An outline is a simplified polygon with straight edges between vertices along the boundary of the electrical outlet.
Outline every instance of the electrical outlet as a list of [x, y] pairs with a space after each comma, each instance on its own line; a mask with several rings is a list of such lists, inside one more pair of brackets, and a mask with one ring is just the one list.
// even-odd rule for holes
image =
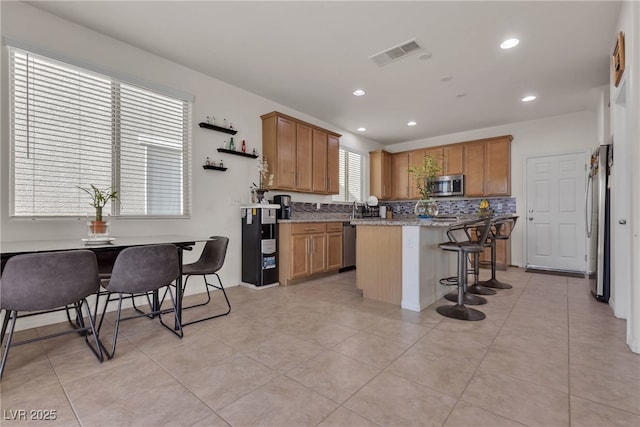
[[321, 203], [317, 202], [316, 205], [316, 209], [319, 210], [321, 209]]
[[238, 206], [242, 203], [241, 202], [239, 199], [235, 199], [231, 197], [229, 199], [229, 204], [232, 206]]
[[502, 203], [498, 203], [496, 208], [497, 208], [498, 211], [501, 211], [502, 209]]

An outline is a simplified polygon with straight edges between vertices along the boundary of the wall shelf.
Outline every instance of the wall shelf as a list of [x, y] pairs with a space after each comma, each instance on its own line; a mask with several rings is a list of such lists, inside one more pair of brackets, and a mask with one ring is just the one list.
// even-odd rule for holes
[[204, 128], [217, 131], [234, 135], [237, 133], [237, 130], [227, 128], [218, 126], [203, 122], [202, 122], [198, 125], [202, 128]]
[[203, 165], [202, 167], [205, 169], [215, 170], [222, 171], [226, 171], [227, 169], [228, 168], [224, 167], [209, 165]]
[[222, 148], [218, 148], [217, 151], [219, 152], [236, 155], [255, 159], [259, 157], [257, 154], [245, 153], [244, 153], [240, 151], [230, 150]]

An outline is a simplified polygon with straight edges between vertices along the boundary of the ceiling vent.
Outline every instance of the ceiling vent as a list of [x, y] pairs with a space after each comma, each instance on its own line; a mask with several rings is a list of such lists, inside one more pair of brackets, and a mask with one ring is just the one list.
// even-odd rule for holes
[[383, 66], [400, 59], [410, 54], [411, 53], [420, 51], [423, 48], [413, 39], [371, 56], [369, 58], [379, 66]]

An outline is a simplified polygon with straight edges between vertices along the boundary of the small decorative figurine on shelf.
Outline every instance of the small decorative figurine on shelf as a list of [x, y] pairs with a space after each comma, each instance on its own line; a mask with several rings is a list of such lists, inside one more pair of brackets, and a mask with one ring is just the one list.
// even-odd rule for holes
[[224, 167], [223, 161], [221, 158], [219, 165], [221, 168]]
[[235, 145], [233, 137], [231, 137], [229, 143], [229, 150], [234, 151], [235, 151]]
[[223, 126], [224, 128], [228, 128], [228, 123], [226, 118], [224, 118], [223, 121]]
[[205, 165], [208, 166], [212, 165], [211, 164], [211, 161], [209, 157], [206, 157], [205, 161]]
[[256, 149], [254, 148], [253, 147], [252, 153], [254, 156], [258, 154], [256, 154]]
[[241, 152], [243, 153], [246, 153], [246, 144], [244, 139], [242, 142], [241, 148]]
[[229, 123], [229, 129], [232, 130], [234, 129], [233, 123]]
[[213, 124], [211, 121], [210, 116], [206, 116], [206, 123], [209, 124]]

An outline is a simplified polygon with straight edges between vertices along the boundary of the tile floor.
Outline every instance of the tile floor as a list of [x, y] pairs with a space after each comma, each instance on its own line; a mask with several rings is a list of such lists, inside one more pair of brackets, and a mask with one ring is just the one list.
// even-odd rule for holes
[[[613, 318], [607, 305], [592, 300], [585, 280], [530, 273], [515, 268], [497, 275], [515, 286], [488, 298], [490, 302], [481, 308], [488, 318], [480, 322], [464, 322], [443, 318], [434, 311], [439, 302], [419, 313], [362, 298], [355, 286], [354, 271], [298, 285], [254, 291], [241, 287], [228, 288], [233, 310], [231, 315], [186, 327], [184, 339], [179, 340], [154, 321], [143, 319], [124, 322], [115, 359], [100, 364], [77, 336], [67, 336], [13, 348], [1, 388], [2, 425], [22, 425], [28, 422], [10, 420], [20, 411], [55, 410], [56, 420], [46, 425], [117, 426], [227, 426], [526, 426], [640, 426], [640, 357], [625, 347], [625, 321]], [[67, 326], [60, 324], [19, 332], [22, 337], [48, 333]], [[186, 319], [221, 306], [217, 306], [186, 311]]]

